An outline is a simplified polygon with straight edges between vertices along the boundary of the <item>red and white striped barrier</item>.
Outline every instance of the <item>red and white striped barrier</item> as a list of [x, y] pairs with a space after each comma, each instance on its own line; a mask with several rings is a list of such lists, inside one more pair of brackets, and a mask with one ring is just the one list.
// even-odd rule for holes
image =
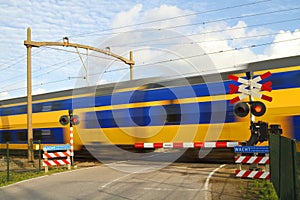
[[43, 158], [52, 158], [63, 157], [67, 157], [71, 156], [71, 153], [68, 151], [64, 152], [60, 152], [48, 153], [47, 152], [43, 154]]
[[[236, 177], [246, 178], [259, 179], [270, 179], [270, 175], [269, 168], [270, 160], [268, 154], [264, 156], [259, 156], [255, 155], [247, 156], [240, 155], [240, 151], [239, 148], [235, 148], [235, 153], [239, 153], [235, 158], [235, 164], [236, 162], [238, 168], [235, 172]], [[240, 148], [244, 147], [245, 152], [243, 153], [246, 153], [248, 148], [248, 152], [251, 152], [255, 154], [261, 153], [262, 151], [259, 147], [255, 146], [245, 147], [247, 146], [241, 146]], [[242, 164], [246, 164], [251, 165], [249, 170], [242, 170]], [[264, 168], [261, 168], [257, 165], [265, 165]], [[249, 148], [252, 147], [252, 150]]]
[[51, 160], [43, 161], [43, 166], [54, 166], [67, 165], [71, 164], [71, 163], [70, 159], [61, 159], [59, 160]]
[[269, 164], [270, 162], [269, 157], [267, 156], [236, 156], [235, 159], [235, 163], [240, 164], [240, 163], [249, 164]]
[[175, 142], [173, 143], [135, 143], [134, 146], [136, 148], [232, 148], [241, 144], [241, 142]]
[[259, 179], [270, 179], [270, 172], [259, 171], [247, 170], [236, 170], [235, 175], [236, 173], [236, 177], [246, 178]]
[[[58, 166], [67, 165], [69, 170], [70, 168], [71, 170], [71, 162], [70, 155], [71, 157], [71, 152], [68, 150], [64, 152], [54, 152], [48, 153], [46, 149], [44, 149], [43, 158], [42, 164], [45, 168], [45, 172], [47, 173], [48, 171], [48, 167], [51, 166]], [[52, 159], [54, 158], [64, 158], [62, 159]], [[48, 160], [49, 159], [51, 160]]]

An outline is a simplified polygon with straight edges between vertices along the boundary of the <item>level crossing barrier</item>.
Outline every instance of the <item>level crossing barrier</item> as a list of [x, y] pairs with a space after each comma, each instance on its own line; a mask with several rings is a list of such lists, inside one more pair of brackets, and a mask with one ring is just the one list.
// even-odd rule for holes
[[[71, 154], [70, 149], [70, 145], [63, 145], [59, 146], [44, 146], [43, 149], [44, 153], [43, 154], [43, 165], [45, 168], [45, 173], [49, 172], [48, 171], [48, 167], [53, 166], [58, 166], [67, 165], [67, 166], [70, 171], [71, 167], [71, 160], [70, 158]], [[50, 151], [52, 152], [49, 152]], [[57, 159], [58, 158], [60, 159]]]
[[[235, 162], [237, 165], [237, 169], [235, 172], [236, 177], [244, 178], [259, 179], [270, 179], [270, 173], [269, 166], [270, 162], [269, 155], [269, 146], [236, 146], [235, 148], [234, 146], [234, 151], [237, 155], [235, 157]], [[249, 169], [247, 170], [242, 169], [242, 164], [245, 164], [250, 165]], [[264, 168], [260, 168], [261, 165]], [[248, 154], [246, 155], [243, 154]]]
[[233, 147], [241, 144], [241, 142], [169, 142], [165, 143], [161, 142], [157, 142], [155, 143], [135, 143], [134, 146], [136, 148], [233, 148]]

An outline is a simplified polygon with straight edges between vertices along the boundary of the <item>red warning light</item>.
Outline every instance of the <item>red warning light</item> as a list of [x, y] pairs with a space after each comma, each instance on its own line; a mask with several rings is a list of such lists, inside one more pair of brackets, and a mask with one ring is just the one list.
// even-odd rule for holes
[[264, 115], [266, 111], [266, 107], [262, 102], [256, 101], [255, 102], [251, 102], [251, 113], [256, 116], [260, 116]]
[[258, 105], [254, 106], [254, 108], [255, 112], [260, 113], [262, 111], [262, 107]]
[[71, 116], [71, 124], [74, 125], [78, 125], [80, 122], [79, 116], [77, 115], [73, 115], [75, 116]]

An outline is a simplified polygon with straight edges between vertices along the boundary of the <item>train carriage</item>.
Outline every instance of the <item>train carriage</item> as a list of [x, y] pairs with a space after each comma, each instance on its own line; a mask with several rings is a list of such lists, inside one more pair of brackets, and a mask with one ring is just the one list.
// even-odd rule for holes
[[[218, 141], [246, 141], [250, 138], [249, 117], [241, 118], [234, 115], [233, 106], [228, 101], [237, 95], [229, 94], [229, 84], [234, 83], [226, 77], [232, 73], [243, 77], [245, 71], [253, 71], [255, 76], [262, 74], [269, 70], [273, 75], [265, 81], [271, 81], [273, 90], [269, 95], [273, 97], [273, 102], [265, 102], [267, 109], [266, 114], [255, 119], [265, 121], [271, 124], [279, 124], [283, 127], [283, 135], [300, 140], [300, 105], [299, 101], [300, 95], [300, 60], [299, 56], [259, 62], [249, 64], [243, 69], [235, 71], [220, 73], [220, 81], [208, 82], [201, 76], [189, 77], [178, 79], [163, 80], [159, 79], [152, 79], [128, 81], [121, 84], [110, 84], [93, 87], [62, 91], [33, 96], [33, 139], [35, 143], [39, 140], [45, 145], [69, 143], [69, 127], [59, 124], [59, 118], [63, 115], [68, 115], [68, 110], [73, 109], [75, 114], [79, 115], [81, 120], [80, 124], [75, 126], [74, 146], [76, 150], [81, 150], [84, 144], [101, 143], [123, 146], [132, 146], [136, 143], [189, 142]], [[27, 131], [26, 116], [27, 110], [26, 97], [0, 101], [0, 144], [3, 149], [6, 142], [10, 142], [13, 149], [27, 149]]]

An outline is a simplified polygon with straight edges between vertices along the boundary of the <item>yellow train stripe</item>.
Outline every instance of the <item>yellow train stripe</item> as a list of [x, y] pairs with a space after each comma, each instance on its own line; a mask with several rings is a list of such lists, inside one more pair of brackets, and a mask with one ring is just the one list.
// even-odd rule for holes
[[[187, 98], [176, 100], [175, 99], [175, 103], [181, 103], [179, 104], [189, 103], [196, 102], [194, 101], [201, 102], [211, 101], [224, 100], [228, 100], [233, 98], [237, 94], [230, 95], [232, 94], [227, 94], [225, 95], [208, 96], [202, 97], [197, 97]], [[154, 102], [137, 103], [127, 104], [122, 104], [110, 106], [103, 106], [102, 105], [101, 110], [119, 109], [128, 108], [136, 108], [145, 106], [166, 105], [170, 103], [167, 101], [156, 101]], [[83, 94], [71, 96], [68, 96], [53, 98], [46, 99], [33, 101], [33, 103], [39, 103], [53, 101], [64, 100], [72, 98], [75, 98], [88, 97], [92, 95], [89, 93], [87, 94]], [[269, 71], [272, 73], [274, 73], [292, 71], [300, 70], [300, 66], [293, 66], [295, 67], [281, 68], [269, 70], [265, 70], [254, 72], [254, 75], [259, 75]], [[123, 92], [135, 90], [140, 90], [145, 88], [142, 86], [137, 86], [139, 87], [134, 87], [116, 90], [116, 92]], [[28, 103], [26, 102], [21, 102], [23, 103], [18, 103], [6, 105], [2, 105], [1, 107], [4, 108], [8, 107], [25, 105]], [[241, 76], [245, 76], [245, 74], [236, 74], [234, 75]], [[289, 89], [284, 89], [287, 90]]]

